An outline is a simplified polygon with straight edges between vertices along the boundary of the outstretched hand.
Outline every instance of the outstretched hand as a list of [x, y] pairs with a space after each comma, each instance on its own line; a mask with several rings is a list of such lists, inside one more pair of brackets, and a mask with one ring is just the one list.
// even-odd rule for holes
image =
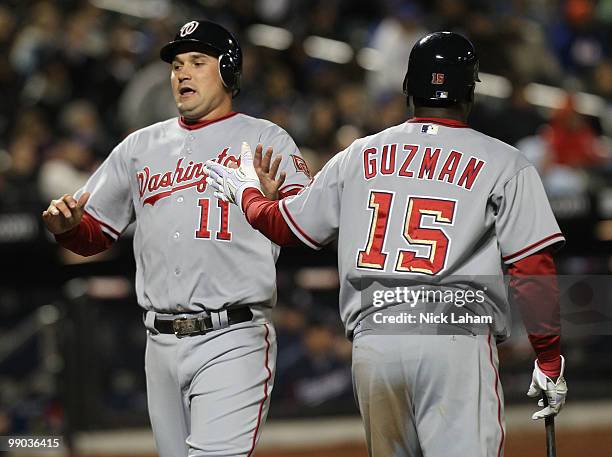
[[237, 168], [229, 168], [222, 165], [213, 160], [208, 160], [205, 164], [204, 171], [209, 175], [206, 179], [207, 184], [213, 187], [214, 195], [219, 199], [238, 205], [242, 210], [242, 195], [245, 189], [251, 187], [261, 190], [259, 179], [253, 164], [253, 156], [249, 145], [245, 142], [242, 142], [240, 166]]
[[272, 200], [279, 200], [279, 190], [282, 186], [286, 178], [286, 174], [283, 170], [277, 178], [276, 176], [282, 160], [282, 156], [278, 155], [272, 160], [273, 148], [268, 147], [263, 155], [263, 148], [262, 144], [258, 144], [256, 148], [253, 160], [253, 165], [259, 179], [262, 193], [268, 198]]

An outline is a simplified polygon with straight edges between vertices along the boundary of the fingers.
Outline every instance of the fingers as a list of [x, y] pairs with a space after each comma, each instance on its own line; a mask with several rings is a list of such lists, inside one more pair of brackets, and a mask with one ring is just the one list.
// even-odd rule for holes
[[262, 171], [267, 174], [270, 172], [270, 166], [273, 150], [272, 148], [268, 148], [266, 151], [265, 155], [263, 157], [261, 165]]
[[208, 177], [206, 179], [207, 184], [210, 185], [215, 189], [221, 192], [224, 186], [224, 182], [223, 177], [214, 169], [220, 165], [216, 164], [205, 168], [208, 173]]
[[210, 170], [209, 168], [209, 178], [210, 178], [215, 181], [222, 185], [223, 181], [223, 179], [220, 173], [218, 173], [215, 169], [211, 168]]
[[544, 418], [552, 416], [556, 416], [560, 411], [562, 409], [563, 405], [551, 406], [549, 405], [538, 411], [532, 415], [532, 419], [534, 420], [538, 420]]
[[282, 171], [284, 172], [281, 172], [279, 177], [276, 181], [277, 185], [277, 188], [280, 189], [285, 181], [286, 177], [286, 172]]
[[89, 192], [85, 192], [79, 199], [78, 201], [74, 201], [74, 207], [72, 211], [73, 215], [79, 222], [85, 210], [85, 206], [88, 200], [89, 200], [90, 194]]
[[82, 194], [77, 203], [77, 207], [82, 208], [84, 208], [85, 205], [89, 199], [90, 195], [90, 193], [88, 192], [86, 192]]
[[76, 207], [76, 202], [72, 196], [65, 194], [61, 198], [57, 200], [53, 200], [50, 207], [51, 213], [56, 216], [61, 213], [65, 218], [69, 218], [73, 216], [70, 208]]
[[63, 200], [59, 200], [58, 202], [57, 200], [54, 206], [64, 217], [68, 218], [72, 217], [72, 213], [68, 206], [67, 205]]
[[540, 388], [534, 383], [532, 383], [527, 393], [527, 396], [530, 397], [537, 397], [541, 395], [541, 388]]
[[62, 215], [66, 218], [70, 218], [77, 214], [79, 214], [90, 197], [90, 192], [86, 192], [79, 198], [78, 202], [72, 195], [66, 194], [56, 200], [52, 200], [49, 206], [42, 214], [43, 218], [48, 219], [54, 216]]
[[46, 211], [43, 212], [43, 215], [45, 215], [45, 213], [50, 216], [56, 216], [60, 214], [59, 210], [57, 209], [55, 205], [58, 200], [52, 200], [48, 207]]
[[255, 150], [253, 161], [253, 165], [256, 170], [259, 174], [268, 174], [273, 180], [275, 177], [279, 167], [282, 160], [282, 156], [277, 156], [273, 162], [272, 158], [273, 152], [273, 147], [268, 147], [264, 155], [263, 152], [263, 144], [258, 144]]
[[222, 170], [223, 166], [209, 160], [205, 163], [204, 172], [208, 174], [208, 176], [214, 178], [212, 179], [216, 179], [220, 177], [220, 172], [216, 170]]
[[229, 202], [229, 200], [225, 194], [219, 191], [217, 191], [213, 193], [214, 196], [219, 199], [226, 202]]
[[205, 162], [203, 169], [204, 173], [205, 173], [208, 175], [210, 175], [210, 171], [213, 163], [215, 163], [211, 160], [209, 160]]
[[222, 190], [223, 188], [223, 181], [219, 178], [220, 179], [215, 179], [211, 177], [207, 177], [206, 179], [206, 183], [212, 187], [214, 189], [218, 190]]
[[261, 168], [262, 156], [263, 147], [262, 144], [258, 144], [256, 148], [254, 157], [253, 162], [254, 167], [257, 171]]
[[[279, 155], [274, 158], [269, 170], [269, 174], [272, 179], [275, 179], [277, 173], [281, 162], [283, 157]], [[268, 152], [272, 153], [272, 149], [268, 149], [267, 153]]]
[[537, 420], [545, 418], [557, 414], [553, 409], [549, 407], [545, 407], [545, 408], [533, 414], [532, 417], [533, 420]]
[[563, 407], [565, 401], [565, 397], [557, 394], [559, 393], [554, 389], [550, 390], [546, 390], [540, 389], [540, 392], [543, 393], [542, 398], [538, 402], [538, 407], [543, 408], [532, 415], [532, 419], [535, 420], [557, 415]]
[[251, 149], [248, 143], [243, 141], [241, 151], [241, 164], [245, 165], [246, 166], [248, 164], [252, 164], [253, 158]]
[[70, 195], [66, 195], [64, 199], [63, 199], [66, 205], [71, 209], [73, 209], [77, 207], [77, 201], [74, 197]]
[[60, 214], [59, 212], [52, 202], [48, 208], [43, 213], [43, 217], [49, 217], [56, 216]]

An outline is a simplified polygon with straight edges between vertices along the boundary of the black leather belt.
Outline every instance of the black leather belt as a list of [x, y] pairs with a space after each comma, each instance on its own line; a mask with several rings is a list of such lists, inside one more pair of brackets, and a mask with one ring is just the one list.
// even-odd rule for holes
[[[156, 318], [154, 322], [154, 326], [157, 331], [164, 334], [174, 334], [180, 338], [187, 336], [201, 335], [214, 330], [212, 317], [208, 316], [206, 317], [182, 318], [170, 319], [162, 319]], [[252, 311], [247, 307], [243, 307], [237, 309], [227, 310], [227, 324], [225, 327], [244, 322], [252, 321], [253, 315]]]

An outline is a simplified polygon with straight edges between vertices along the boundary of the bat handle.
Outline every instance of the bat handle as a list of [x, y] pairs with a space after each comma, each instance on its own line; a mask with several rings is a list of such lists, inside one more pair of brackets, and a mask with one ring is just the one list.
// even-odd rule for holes
[[[552, 415], [545, 418], [546, 442], [547, 453], [547, 457], [556, 457], [556, 451], [555, 428], [555, 419]], [[549, 406], [548, 399], [545, 393], [542, 393], [542, 397], [543, 401], [545, 407]]]

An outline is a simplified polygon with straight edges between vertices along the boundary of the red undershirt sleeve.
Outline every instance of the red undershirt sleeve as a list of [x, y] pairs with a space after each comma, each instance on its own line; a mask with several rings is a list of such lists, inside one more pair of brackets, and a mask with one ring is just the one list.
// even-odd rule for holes
[[280, 246], [296, 246], [302, 243], [293, 233], [285, 221], [279, 209], [279, 201], [272, 201], [266, 198], [258, 189], [253, 188], [249, 188], [244, 191], [242, 198], [242, 206], [246, 217], [251, 226], [259, 231], [272, 241]]
[[556, 269], [553, 257], [550, 252], [541, 251], [510, 264], [508, 271], [511, 276], [510, 281], [510, 293], [515, 303], [519, 306], [522, 318], [528, 333], [528, 337], [537, 357], [539, 367], [548, 377], [555, 377], [559, 375], [561, 366], [560, 351], [560, 336], [561, 326], [560, 322], [559, 291], [556, 276]]
[[77, 254], [84, 256], [89, 256], [97, 254], [106, 250], [112, 245], [113, 240], [103, 232], [100, 224], [88, 214], [84, 213], [80, 223], [78, 226], [67, 232], [55, 236], [56, 241], [63, 247]]
[[303, 188], [293, 188], [285, 192], [283, 192], [279, 191], [279, 200], [280, 200], [287, 197], [298, 194], [302, 189]]

